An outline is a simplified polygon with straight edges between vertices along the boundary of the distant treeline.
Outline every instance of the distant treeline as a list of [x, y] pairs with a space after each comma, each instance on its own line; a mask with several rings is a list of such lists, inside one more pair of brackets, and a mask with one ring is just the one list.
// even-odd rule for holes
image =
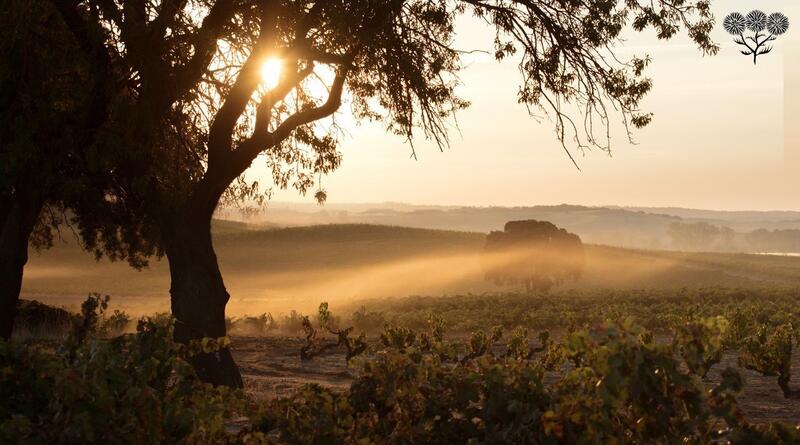
[[745, 233], [737, 233], [731, 227], [714, 225], [704, 222], [693, 223], [675, 222], [669, 225], [667, 233], [671, 240], [674, 247], [681, 250], [708, 250], [762, 252], [789, 253], [800, 252], [800, 230], [793, 229], [773, 230], [759, 229]]
[[746, 239], [751, 249], [761, 252], [800, 252], [800, 230], [794, 230], [790, 229], [784, 230], [775, 230], [771, 231], [763, 229], [758, 229], [747, 234]]

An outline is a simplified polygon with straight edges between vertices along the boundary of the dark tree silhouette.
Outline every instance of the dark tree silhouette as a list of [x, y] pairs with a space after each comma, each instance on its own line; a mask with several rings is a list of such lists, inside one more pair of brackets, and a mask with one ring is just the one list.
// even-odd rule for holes
[[[165, 251], [170, 264], [172, 312], [177, 321], [175, 335], [180, 341], [225, 335], [224, 307], [229, 299], [212, 245], [209, 222], [220, 201], [263, 198], [258, 184], [245, 182], [242, 175], [259, 156], [271, 169], [276, 187], [293, 187], [304, 193], [315, 188], [318, 200], [326, 197], [316, 178], [338, 167], [336, 113], [344, 101], [355, 118], [382, 121], [389, 131], [411, 140], [417, 131], [445, 146], [449, 118], [468, 103], [455, 94], [461, 50], [453, 45], [455, 20], [462, 15], [476, 16], [496, 28], [495, 58], [517, 57], [522, 78], [518, 100], [531, 107], [540, 107], [553, 115], [561, 144], [607, 149], [613, 109], [627, 126], [642, 127], [652, 118], [637, 107], [652, 85], [644, 75], [648, 58], [620, 59], [614, 48], [627, 24], [639, 31], [653, 27], [661, 38], [672, 38], [682, 26], [704, 52], [715, 53], [718, 48], [707, 36], [714, 25], [707, 0], [654, 1], [408, 0], [297, 1], [281, 0], [52, 0], [77, 43], [89, 36], [102, 39], [103, 45], [78, 45], [87, 60], [96, 56], [112, 62], [111, 108], [93, 142], [98, 147], [115, 147], [119, 155], [110, 174], [115, 189], [105, 194], [104, 201], [119, 204], [135, 223], [121, 231], [150, 240]], [[194, 364], [202, 378], [213, 383], [240, 386], [242, 381], [228, 350], [198, 357]], [[117, 238], [99, 217], [84, 230], [88, 247]], [[280, 60], [282, 74], [274, 85], [265, 85], [260, 76], [261, 66], [268, 57]]]
[[[59, 12], [50, 3], [6, 0], [0, 15], [0, 119], [3, 123], [0, 133], [0, 336], [10, 338], [29, 244], [36, 249], [52, 246], [55, 231], [67, 223], [84, 236], [85, 247], [117, 259], [124, 258], [137, 267], [144, 265], [144, 258], [153, 253], [152, 246], [140, 238], [128, 238], [119, 230], [123, 222], [118, 204], [106, 199], [112, 192], [113, 184], [108, 173], [121, 153], [112, 146], [97, 150], [93, 142], [111, 106], [111, 79], [112, 63], [103, 52], [104, 42], [99, 28], [81, 27], [74, 36]], [[130, 220], [124, 220], [125, 227], [134, 226]]]
[[709, 1], [656, 1], [560, 0], [554, 1], [532, 0], [463, 0], [476, 7], [474, 13], [492, 24], [497, 31], [495, 56], [499, 59], [517, 56], [522, 80], [518, 100], [532, 108], [537, 108], [554, 118], [557, 136], [566, 152], [574, 162], [569, 145], [582, 150], [593, 148], [610, 151], [610, 124], [614, 120], [613, 111], [618, 111], [626, 129], [643, 127], [650, 123], [653, 115], [639, 109], [640, 102], [652, 87], [652, 81], [643, 74], [651, 60], [646, 56], [621, 60], [616, 50], [621, 35], [629, 26], [638, 32], [652, 27], [660, 39], [672, 39], [683, 27], [704, 54], [716, 54], [720, 48], [708, 37], [715, 24]]
[[529, 291], [534, 290], [547, 291], [552, 287], [569, 280], [577, 280], [582, 274], [585, 259], [583, 247], [580, 237], [545, 221], [527, 220], [507, 222], [503, 231], [495, 231], [487, 234], [483, 260], [486, 279], [493, 281], [497, 284], [519, 284]]
[[[68, 114], [41, 106], [50, 101], [61, 100], [68, 112], [81, 98], [69, 93], [71, 82], [58, 82], [58, 77], [50, 78], [49, 66], [55, 73], [66, 67], [64, 57], [69, 58], [69, 51], [63, 51], [63, 56], [50, 49], [54, 39], [67, 33], [57, 27], [50, 33], [43, 32], [47, 23], [54, 21], [54, 14], [34, 5], [11, 1], [5, 3], [0, 19], [0, 56], [3, 60], [0, 69], [0, 114], [3, 124], [0, 128], [0, 302], [0, 336], [10, 338], [22, 277], [22, 270], [27, 261], [28, 243], [44, 201], [37, 183], [56, 173], [48, 170], [48, 164], [38, 165], [42, 159], [32, 147], [43, 148], [48, 140], [60, 144], [63, 138], [58, 134]], [[35, 244], [45, 244], [48, 240], [34, 237]], [[32, 45], [38, 41], [45, 41], [45, 45]], [[49, 121], [54, 125], [48, 130], [46, 125]]]

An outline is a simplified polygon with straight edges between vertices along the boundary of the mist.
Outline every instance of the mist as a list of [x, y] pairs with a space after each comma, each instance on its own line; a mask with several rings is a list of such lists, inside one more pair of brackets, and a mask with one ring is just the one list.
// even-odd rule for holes
[[[230, 297], [226, 314], [232, 317], [270, 313], [276, 316], [294, 310], [313, 314], [320, 302], [327, 301], [333, 310], [351, 310], [365, 300], [379, 298], [399, 298], [415, 295], [445, 295], [525, 290], [520, 285], [499, 285], [485, 279], [485, 268], [511, 264], [528, 254], [524, 250], [487, 254], [483, 252], [484, 234], [356, 225], [335, 225], [271, 230], [249, 230], [217, 235], [216, 239], [221, 267]], [[556, 286], [557, 291], [613, 288], [672, 288], [719, 285], [738, 286], [796, 282], [796, 258], [747, 255], [748, 267], [739, 267], [725, 255], [625, 249], [609, 246], [586, 244], [585, 249], [585, 266], [579, 279]], [[112, 295], [111, 308], [123, 310], [135, 317], [169, 310], [169, 275], [166, 262], [155, 260], [143, 271], [136, 271], [124, 263], [94, 260], [92, 256], [69, 244], [60, 244], [55, 249], [32, 255], [23, 285], [24, 298], [55, 304], [75, 310], [90, 292]], [[558, 261], [556, 251], [552, 260]]]

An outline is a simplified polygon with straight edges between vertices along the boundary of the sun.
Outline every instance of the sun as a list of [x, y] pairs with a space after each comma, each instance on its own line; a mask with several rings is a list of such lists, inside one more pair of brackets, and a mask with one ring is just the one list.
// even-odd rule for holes
[[275, 58], [271, 58], [264, 61], [261, 66], [260, 72], [263, 84], [267, 88], [273, 88], [277, 85], [280, 78], [282, 64], [280, 59]]

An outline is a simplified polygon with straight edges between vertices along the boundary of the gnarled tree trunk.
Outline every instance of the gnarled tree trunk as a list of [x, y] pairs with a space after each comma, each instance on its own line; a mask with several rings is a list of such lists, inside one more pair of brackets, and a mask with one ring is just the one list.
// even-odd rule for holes
[[10, 339], [13, 331], [13, 325], [22, 282], [24, 267], [28, 259], [28, 245], [31, 234], [44, 203], [34, 191], [22, 190], [15, 194], [13, 198], [3, 203], [2, 213], [0, 218], [0, 336], [6, 340]]
[[[171, 309], [176, 321], [174, 334], [176, 341], [184, 343], [205, 337], [216, 338], [226, 336], [225, 307], [229, 299], [213, 248], [210, 228], [213, 209], [197, 210], [197, 206], [189, 207], [191, 211], [181, 212], [171, 221], [165, 244], [171, 277]], [[228, 347], [215, 353], [201, 354], [195, 357], [192, 363], [199, 377], [205, 382], [239, 388], [243, 387], [242, 377]]]

